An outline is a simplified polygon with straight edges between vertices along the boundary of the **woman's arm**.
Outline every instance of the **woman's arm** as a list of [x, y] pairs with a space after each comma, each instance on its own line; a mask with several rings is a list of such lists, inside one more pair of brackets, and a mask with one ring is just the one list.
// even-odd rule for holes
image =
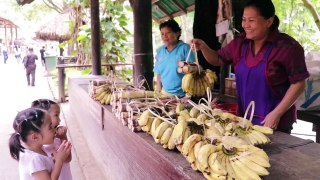
[[262, 123], [263, 124], [264, 122], [264, 126], [267, 126], [271, 128], [276, 129], [280, 120], [280, 119], [287, 110], [295, 103], [297, 99], [301, 94], [304, 90], [306, 85], [305, 83], [305, 79], [294, 84], [291, 84], [284, 97], [276, 108], [268, 114]]
[[203, 40], [199, 39], [195, 39], [191, 40], [191, 46], [192, 48], [194, 43], [196, 50], [201, 50], [202, 53], [207, 61], [211, 64], [215, 66], [221, 66], [223, 63], [221, 59], [219, 57], [216, 51], [210, 48]]
[[157, 74], [156, 77], [156, 88], [157, 88], [156, 90], [159, 94], [161, 92], [162, 86], [161, 82], [161, 78], [159, 74]]

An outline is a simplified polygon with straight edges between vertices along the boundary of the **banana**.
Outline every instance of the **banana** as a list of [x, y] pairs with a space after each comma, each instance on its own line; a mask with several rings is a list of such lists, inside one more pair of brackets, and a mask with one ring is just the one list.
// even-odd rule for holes
[[197, 118], [197, 122], [201, 122], [199, 123], [204, 124], [205, 122], [208, 118], [208, 116], [204, 114], [199, 114]]
[[258, 140], [259, 138], [262, 144], [266, 144], [271, 142], [269, 138], [264, 134], [259, 131], [253, 129], [251, 132], [255, 137], [257, 137]]
[[228, 158], [231, 158], [227, 155], [224, 156], [226, 156], [225, 159], [225, 166], [227, 171], [230, 176], [231, 177], [235, 179], [237, 179], [236, 176], [236, 175], [231, 165], [230, 159]]
[[190, 149], [193, 148], [193, 147], [197, 142], [202, 140], [203, 138], [203, 136], [198, 134], [192, 134], [192, 135], [188, 137], [186, 141], [183, 145], [181, 149], [181, 153], [185, 156], [187, 156], [189, 152]]
[[260, 176], [264, 176], [269, 175], [269, 173], [266, 169], [266, 168], [263, 167], [244, 157], [240, 157], [236, 159], [242, 163], [242, 165], [248, 166], [246, 167], [249, 168], [253, 171], [258, 175]]
[[240, 169], [240, 167], [235, 164], [235, 160], [230, 160], [230, 161], [229, 165], [231, 170], [231, 167], [233, 171], [235, 176], [236, 176], [236, 179], [243, 180], [249, 180], [250, 178], [247, 174]]
[[205, 136], [210, 139], [213, 140], [211, 139], [216, 139], [221, 137], [222, 135], [220, 131], [214, 126], [210, 126], [210, 127], [205, 129]]
[[246, 174], [249, 178], [249, 179], [260, 180], [261, 180], [261, 179], [258, 174], [245, 164], [244, 164], [239, 160], [235, 159], [234, 161], [234, 165], [240, 168], [240, 170]]
[[185, 131], [183, 135], [183, 143], [186, 142], [187, 138], [191, 135], [191, 131], [189, 127], [186, 127]]
[[190, 149], [187, 156], [186, 155], [186, 160], [191, 164], [195, 163], [196, 160], [194, 152], [194, 147]]
[[185, 121], [181, 120], [182, 121], [179, 121], [177, 125], [176, 124], [172, 133], [173, 143], [176, 145], [182, 144], [183, 142], [183, 136], [186, 129], [188, 125], [189, 124]]
[[106, 91], [103, 91], [100, 95], [96, 97], [96, 100], [101, 101], [103, 98], [107, 93]]
[[187, 122], [191, 117], [187, 111], [181, 111], [180, 110], [179, 115], [184, 117]]
[[189, 115], [193, 118], [197, 118], [200, 112], [196, 107], [192, 107], [189, 113]]
[[204, 177], [209, 180], [225, 180], [228, 178], [225, 176], [219, 175], [211, 172], [207, 173], [208, 172], [203, 172]]
[[237, 137], [231, 136], [223, 136], [221, 140], [222, 140], [222, 143], [228, 146], [239, 148], [244, 145], [248, 145], [248, 143], [247, 143], [243, 140]]
[[152, 117], [153, 116], [149, 110], [145, 110], [140, 116], [138, 120], [139, 125], [141, 126], [145, 126], [146, 125], [148, 121], [150, 116]]
[[215, 127], [219, 130], [222, 135], [225, 133], [225, 130], [220, 123], [214, 123], [214, 127]]
[[182, 111], [186, 108], [185, 105], [184, 105], [180, 103], [178, 105], [177, 103], [176, 109], [176, 113], [179, 114], [180, 112], [181, 111]]
[[172, 127], [168, 127], [164, 132], [160, 140], [160, 142], [162, 145], [167, 144], [172, 133], [173, 129]]
[[161, 123], [156, 129], [155, 134], [155, 138], [160, 140], [162, 136], [165, 131], [170, 125], [169, 123], [164, 121], [164, 122]]
[[208, 144], [201, 146], [197, 155], [197, 161], [199, 162], [201, 170], [206, 172], [210, 172], [208, 163], [208, 159], [211, 154], [217, 150], [215, 146], [211, 144]]
[[111, 101], [112, 95], [113, 94], [108, 94], [108, 98], [105, 100], [104, 104], [109, 105]]
[[263, 167], [267, 167], [266, 168], [270, 167], [270, 164], [268, 160], [267, 160], [263, 157], [262, 157], [256, 153], [250, 153], [242, 157], [252, 161], [253, 162]]
[[153, 137], [155, 140], [155, 133], [156, 129], [163, 121], [161, 119], [157, 118], [155, 118], [152, 123], [150, 133]]
[[110, 94], [106, 93], [102, 99], [100, 101], [101, 104], [105, 104], [105, 102]]
[[273, 134], [273, 129], [270, 128], [266, 126], [253, 125], [252, 127], [253, 129], [258, 131], [264, 134], [269, 134], [267, 135]]
[[250, 132], [246, 134], [246, 135], [251, 143], [252, 145], [256, 145], [259, 144], [259, 143], [255, 136]]
[[205, 141], [200, 141], [195, 144], [193, 149], [196, 160], [198, 157], [198, 155], [197, 157], [200, 147], [204, 145], [205, 145]]
[[144, 127], [144, 131], [148, 133], [150, 133], [152, 123], [154, 119], [155, 118], [147, 118], [149, 119], [146, 125], [144, 126], [140, 126], [143, 127]]
[[218, 154], [219, 153], [215, 152], [213, 153], [209, 156], [208, 163], [210, 168], [210, 172], [218, 175], [226, 176], [227, 174], [227, 172], [224, 167], [223, 168], [220, 162], [219, 162], [217, 158]]
[[246, 152], [251, 152], [256, 154], [260, 156], [266, 160], [267, 161], [269, 161], [269, 158], [267, 154], [264, 150], [254, 146], [250, 145], [249, 147], [248, 145], [248, 151]]

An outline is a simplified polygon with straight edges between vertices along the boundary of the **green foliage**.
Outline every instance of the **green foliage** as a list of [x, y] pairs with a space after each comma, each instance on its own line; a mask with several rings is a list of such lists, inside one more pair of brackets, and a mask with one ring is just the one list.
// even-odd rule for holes
[[[317, 27], [310, 11], [304, 6], [302, 1], [290, 0], [286, 1], [280, 0], [273, 0], [276, 9], [276, 13], [280, 20], [280, 25], [279, 30], [295, 38], [304, 48], [306, 52], [313, 51], [320, 51], [320, 31]], [[318, 11], [320, 14], [320, 5], [317, 0], [309, 0]]]

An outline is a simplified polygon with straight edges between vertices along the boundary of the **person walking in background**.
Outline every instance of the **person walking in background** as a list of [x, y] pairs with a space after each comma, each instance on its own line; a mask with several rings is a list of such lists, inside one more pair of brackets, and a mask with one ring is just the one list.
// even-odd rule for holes
[[8, 53], [6, 48], [4, 45], [3, 50], [4, 63], [5, 65], [8, 59]]
[[14, 50], [16, 61], [17, 59], [17, 63], [20, 63], [21, 59], [21, 50], [19, 46], [15, 46]]
[[[52, 153], [56, 152], [64, 140], [68, 141], [67, 134], [67, 128], [64, 126], [60, 126], [60, 108], [59, 104], [49, 99], [38, 99], [34, 101], [33, 101], [30, 107], [42, 109], [47, 111], [51, 118], [52, 123], [52, 127], [55, 129], [55, 133], [54, 142], [51, 144], [44, 145], [44, 150], [45, 148], [46, 152]], [[72, 180], [72, 176], [70, 166], [70, 162], [72, 158], [70, 152], [70, 155], [63, 164], [59, 178], [59, 180]]]
[[37, 55], [34, 54], [33, 49], [34, 48], [29, 48], [29, 53], [25, 56], [23, 62], [24, 60], [24, 66], [26, 70], [26, 73], [28, 86], [30, 86], [30, 74], [31, 76], [31, 86], [35, 86], [35, 77], [36, 65], [35, 60], [39, 59], [38, 58]]
[[45, 47], [43, 45], [41, 50], [40, 48], [40, 52], [42, 65], [43, 66], [46, 68], [44, 55], [45, 51]]
[[60, 146], [58, 150], [52, 155], [42, 147], [46, 144], [52, 144], [54, 140], [55, 130], [52, 125], [50, 115], [44, 110], [39, 109], [35, 108], [29, 108], [18, 112], [14, 120], [13, 125], [14, 132], [9, 139], [9, 148], [12, 158], [19, 162], [19, 172], [20, 178], [25, 180], [30, 179], [47, 179], [58, 180], [60, 175], [63, 164], [71, 154], [71, 146], [70, 142], [64, 141]]

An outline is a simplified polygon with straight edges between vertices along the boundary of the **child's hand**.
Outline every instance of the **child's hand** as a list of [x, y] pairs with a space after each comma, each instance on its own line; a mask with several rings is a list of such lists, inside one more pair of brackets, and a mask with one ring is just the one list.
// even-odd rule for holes
[[55, 136], [60, 139], [65, 140], [67, 140], [67, 134], [66, 136], [67, 130], [68, 129], [64, 126], [60, 126], [56, 128], [56, 135]]
[[53, 154], [53, 159], [56, 163], [57, 161], [66, 162], [67, 158], [70, 156], [71, 152], [71, 150], [72, 146], [70, 142], [64, 140], [57, 151]]

